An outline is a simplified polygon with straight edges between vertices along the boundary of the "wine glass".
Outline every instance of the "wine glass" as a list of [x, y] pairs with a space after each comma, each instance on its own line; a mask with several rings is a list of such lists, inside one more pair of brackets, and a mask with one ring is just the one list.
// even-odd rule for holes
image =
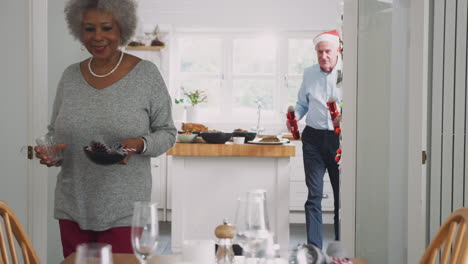
[[76, 264], [112, 264], [112, 250], [111, 245], [103, 243], [85, 243], [78, 245], [77, 249], [76, 258]]
[[132, 246], [135, 254], [142, 264], [146, 264], [148, 259], [152, 257], [157, 247], [159, 235], [157, 207], [157, 203], [138, 201], [140, 202], [135, 202], [131, 232]]
[[255, 258], [264, 259], [267, 257], [269, 248], [267, 244], [271, 241], [272, 235], [267, 228], [268, 224], [266, 215], [264, 199], [260, 197], [247, 195], [247, 197], [240, 198], [238, 199], [236, 215], [236, 229], [235, 242], [241, 246], [243, 250], [243, 255], [247, 258]]

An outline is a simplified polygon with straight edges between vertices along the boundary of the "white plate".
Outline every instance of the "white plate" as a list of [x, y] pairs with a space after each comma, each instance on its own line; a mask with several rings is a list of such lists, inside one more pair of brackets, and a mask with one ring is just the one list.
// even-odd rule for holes
[[256, 139], [254, 140], [246, 142], [250, 144], [268, 145], [280, 145], [285, 143], [289, 143], [290, 141], [287, 139], [280, 139], [280, 141], [278, 142], [263, 142], [259, 141], [262, 139]]

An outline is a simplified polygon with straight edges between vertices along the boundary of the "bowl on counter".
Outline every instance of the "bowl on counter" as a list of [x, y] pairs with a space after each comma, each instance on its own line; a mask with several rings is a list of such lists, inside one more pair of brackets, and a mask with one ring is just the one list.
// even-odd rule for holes
[[196, 139], [198, 135], [196, 134], [178, 134], [177, 137], [178, 141], [182, 143], [191, 143], [195, 142]]
[[234, 131], [232, 136], [235, 137], [245, 137], [245, 142], [243, 143], [248, 143], [246, 142], [250, 141], [254, 140], [256, 136], [256, 132], [244, 132]]
[[199, 136], [201, 136], [206, 143], [215, 144], [223, 144], [227, 142], [233, 135], [233, 133], [221, 132], [200, 132]]
[[178, 133], [179, 134], [183, 134], [188, 132], [189, 133], [198, 135], [200, 132], [198, 131], [184, 131], [178, 130], [177, 134]]

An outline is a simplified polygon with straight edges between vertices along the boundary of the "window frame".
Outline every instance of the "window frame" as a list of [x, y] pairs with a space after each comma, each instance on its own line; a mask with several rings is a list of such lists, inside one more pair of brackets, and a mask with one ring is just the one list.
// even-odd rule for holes
[[[262, 125], [275, 125], [284, 123], [284, 115], [289, 105], [289, 89], [286, 82], [291, 79], [302, 80], [302, 74], [291, 74], [288, 72], [289, 46], [289, 39], [311, 39], [317, 34], [324, 30], [312, 30], [269, 32], [252, 30], [177, 30], [174, 34], [174, 49], [173, 54], [174, 60], [172, 60], [173, 70], [172, 86], [170, 90], [173, 97], [179, 97], [181, 84], [184, 80], [205, 79], [219, 80], [220, 84], [220, 102], [219, 111], [216, 116], [209, 116], [210, 123], [228, 123], [251, 122], [253, 117], [240, 117], [233, 118], [232, 98], [233, 94], [233, 84], [235, 80], [271, 80], [274, 82], [273, 93], [273, 104], [272, 113], [266, 117], [262, 111]], [[276, 57], [274, 70], [272, 74], [255, 74], [233, 73], [234, 39], [253, 39], [266, 34], [276, 36]], [[206, 73], [184, 73], [180, 71], [180, 67], [181, 59], [179, 49], [179, 40], [183, 38], [191, 38], [189, 37], [202, 38], [217, 38], [221, 40], [221, 68], [219, 73], [208, 74]]]

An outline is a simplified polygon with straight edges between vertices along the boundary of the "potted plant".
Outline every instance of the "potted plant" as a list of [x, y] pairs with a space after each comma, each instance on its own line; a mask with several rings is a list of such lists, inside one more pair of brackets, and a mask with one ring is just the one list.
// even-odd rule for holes
[[[207, 97], [205, 92], [201, 90], [190, 91], [186, 91], [184, 87], [181, 87], [182, 90], [184, 95], [188, 98], [192, 106], [198, 105], [198, 104], [207, 102]], [[181, 100], [183, 100], [182, 98]]]
[[205, 92], [205, 91], [200, 90], [188, 91], [183, 87], [180, 88], [182, 89], [184, 96], [189, 100], [185, 101], [182, 97], [181, 99], [176, 99], [176, 104], [186, 102], [186, 106], [185, 107], [187, 115], [186, 121], [189, 122], [197, 122], [198, 118], [198, 105], [202, 103], [206, 103], [207, 101], [207, 96]]

